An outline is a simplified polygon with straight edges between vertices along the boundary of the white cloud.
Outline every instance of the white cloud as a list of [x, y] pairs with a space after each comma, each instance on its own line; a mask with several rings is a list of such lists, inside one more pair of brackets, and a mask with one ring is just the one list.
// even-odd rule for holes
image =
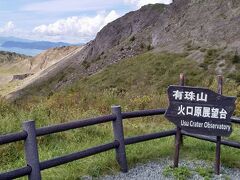
[[1, 29], [0, 27], [0, 33], [10, 33], [14, 31], [15, 30], [15, 26], [13, 22], [12, 21], [8, 21]]
[[74, 39], [78, 40], [81, 38], [82, 42], [84, 40], [86, 41], [92, 39], [100, 29], [108, 23], [118, 18], [120, 16], [114, 11], [112, 11], [108, 13], [102, 12], [98, 14], [94, 17], [81, 17], [75, 16], [69, 17], [65, 19], [61, 19], [51, 24], [38, 26], [33, 29], [33, 33], [40, 35], [58, 38], [63, 37], [68, 37], [68, 39]]
[[132, 4], [136, 6], [138, 7], [136, 8], [139, 8], [145, 5], [150, 4], [160, 3], [164, 4], [168, 4], [172, 3], [172, 0], [124, 0], [124, 2], [128, 4]]
[[[23, 4], [20, 10], [21, 14], [23, 12], [27, 14], [20, 18], [24, 19], [22, 20], [15, 19], [14, 22], [18, 22], [18, 30], [10, 20], [7, 24], [0, 28], [0, 34], [5, 35], [20, 36], [26, 38], [37, 40], [62, 41], [70, 42], [74, 43], [79, 42], [86, 42], [93, 39], [96, 34], [103, 26], [119, 17], [119, 12], [121, 15], [127, 11], [136, 9], [144, 5], [151, 3], [163, 3], [168, 4], [172, 2], [172, 0], [43, 0], [41, 1], [33, 1]], [[94, 12], [99, 12], [96, 16], [90, 16]], [[112, 9], [116, 9], [118, 13], [114, 11], [108, 12]], [[84, 12], [85, 16], [79, 16]], [[18, 13], [16, 17], [20, 16]]]

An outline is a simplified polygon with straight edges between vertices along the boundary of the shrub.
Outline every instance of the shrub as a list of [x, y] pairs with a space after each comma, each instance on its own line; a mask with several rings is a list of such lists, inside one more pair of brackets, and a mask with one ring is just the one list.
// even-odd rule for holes
[[219, 55], [219, 50], [217, 49], [208, 49], [204, 57], [204, 62], [199, 66], [202, 67], [206, 70], [207, 70], [209, 65], [213, 64], [218, 57]]
[[130, 38], [130, 42], [136, 41], [134, 40], [136, 39], [135, 36], [133, 36]]
[[153, 49], [153, 47], [149, 44], [147, 47], [148, 52], [149, 51]]
[[84, 60], [82, 64], [85, 69], [88, 69], [90, 67], [90, 63], [86, 61], [85, 62]]
[[240, 63], [240, 57], [236, 52], [232, 59], [232, 62], [233, 64]]
[[203, 62], [203, 64], [202, 62], [199, 66], [203, 68], [205, 70], [209, 69], [208, 68], [208, 64]]
[[206, 52], [206, 49], [204, 48], [200, 48], [200, 52]]

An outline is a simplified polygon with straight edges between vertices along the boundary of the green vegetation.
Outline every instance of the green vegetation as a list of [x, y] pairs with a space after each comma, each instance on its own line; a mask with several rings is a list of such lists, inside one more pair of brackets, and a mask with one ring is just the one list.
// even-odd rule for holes
[[231, 72], [227, 74], [227, 77], [232, 79], [237, 83], [239, 84], [240, 82], [240, 75], [239, 71], [237, 71], [240, 67], [240, 57], [237, 52], [233, 53], [235, 52], [231, 52], [227, 53], [224, 57], [226, 60], [227, 66], [232, 66], [234, 67], [234, 71], [229, 71]]
[[209, 68], [209, 66], [213, 65], [215, 68], [216, 62], [216, 61], [220, 53], [218, 49], [208, 49], [206, 52], [204, 59], [204, 62], [201, 64], [199, 65], [202, 67], [206, 70], [210, 69]]
[[[203, 48], [200, 47], [200, 46], [197, 46], [193, 44], [191, 40], [186, 43], [185, 43], [185, 51], [193, 51], [194, 50], [197, 50], [200, 49], [200, 51], [202, 52]], [[200, 48], [201, 48], [201, 49]]]
[[[193, 175], [197, 175], [201, 176], [198, 178], [202, 179], [203, 178], [205, 180], [210, 180], [214, 178], [214, 171], [212, 167], [208, 165], [207, 164], [207, 168], [206, 166], [204, 167], [200, 166], [195, 168], [190, 168], [183, 166], [177, 168], [169, 167], [170, 166], [166, 167], [163, 171], [163, 174], [164, 176], [173, 178], [177, 180], [181, 180], [192, 179]], [[229, 179], [230, 179], [228, 175], [224, 174], [224, 171], [222, 174], [222, 179], [228, 180]]]
[[199, 175], [201, 175], [205, 180], [210, 179], [213, 177], [214, 172], [212, 168], [210, 167], [206, 168], [202, 167], [197, 167], [196, 170], [197, 173], [198, 171]]
[[[182, 71], [186, 76], [186, 84], [192, 86], [203, 86], [216, 90], [216, 78], [206, 70], [202, 70], [195, 62], [187, 60], [183, 54], [156, 54], [150, 52], [125, 60], [110, 66], [104, 70], [92, 76], [80, 79], [77, 83], [64, 89], [60, 92], [48, 94], [48, 96], [28, 96], [14, 104], [10, 104], [3, 100], [0, 101], [0, 134], [4, 134], [21, 130], [21, 123], [28, 119], [35, 119], [37, 127], [67, 122], [72, 120], [98, 116], [111, 113], [110, 105], [117, 104], [122, 106], [122, 111], [130, 111], [135, 110], [167, 107], [168, 102], [166, 92], [168, 85], [174, 84], [178, 84], [178, 77]], [[62, 155], [78, 151], [107, 142], [111, 142], [113, 138], [111, 123], [108, 123], [55, 134], [39, 138], [39, 153], [41, 161]], [[47, 170], [43, 171], [43, 179], [77, 179], [84, 175], [99, 176], [106, 173], [114, 173], [119, 168], [115, 160], [114, 151], [111, 151], [79, 160], [71, 163]], [[174, 137], [171, 137], [127, 146], [127, 157], [130, 168], [140, 163], [159, 158], [173, 156], [173, 149]], [[126, 137], [149, 133], [157, 132], [175, 127], [162, 116], [155, 116], [153, 117], [143, 118], [128, 120], [124, 121], [124, 131]], [[192, 159], [200, 159], [213, 162], [214, 158], [214, 144], [190, 138], [185, 138], [183, 148], [181, 152], [181, 158]], [[23, 147], [23, 142], [1, 146], [0, 151], [0, 170], [1, 172], [25, 165]], [[222, 163], [226, 166], [240, 168], [240, 151], [232, 148], [222, 147]], [[225, 79], [224, 94], [229, 95], [236, 95], [238, 87], [232, 79]], [[240, 141], [239, 126], [234, 126], [233, 134], [230, 139]], [[240, 106], [238, 103], [235, 115], [240, 115]], [[180, 169], [179, 174], [187, 174], [184, 169]], [[49, 83], [46, 83], [44, 88], [48, 91]], [[40, 89], [32, 89], [31, 93]]]
[[216, 60], [216, 58], [217, 58], [219, 54], [219, 50], [217, 49], [208, 49], [206, 55], [205, 56], [205, 60], [208, 62], [214, 62], [212, 61]]
[[200, 48], [200, 52], [206, 52], [207, 49], [205, 48]]
[[164, 169], [163, 174], [165, 176], [173, 176], [175, 179], [180, 180], [185, 180], [191, 177], [191, 173], [189, 169], [186, 167], [180, 167], [176, 168], [168, 167]]
[[158, 13], [162, 13], [164, 9], [166, 6], [167, 5], [161, 4], [151, 4], [147, 6], [151, 6], [152, 10], [155, 10], [160, 12]]
[[228, 76], [228, 78], [234, 79], [237, 83], [240, 83], [240, 73], [238, 72], [233, 72], [235, 73], [230, 73]]
[[239, 69], [240, 67], [240, 57], [237, 52], [229, 51], [231, 52], [224, 52], [224, 49], [209, 49], [201, 48], [200, 51], [205, 54], [204, 57], [204, 61], [199, 65], [205, 70], [207, 70], [211, 72], [221, 72], [222, 75], [223, 73], [227, 77], [234, 80], [235, 82], [239, 83], [239, 81], [237, 69]]
[[143, 43], [141, 43], [140, 46], [141, 49], [144, 49], [145, 48], [145, 44]]
[[232, 52], [230, 56], [229, 54], [229, 57], [230, 61], [234, 64], [240, 64], [240, 57], [236, 51], [234, 54]]
[[[177, 180], [181, 180], [192, 179], [193, 175], [195, 175], [196, 174], [201, 176], [201, 180], [203, 178], [205, 180], [210, 180], [214, 178], [214, 172], [212, 167], [208, 166], [209, 167], [204, 167], [190, 168], [183, 166], [176, 168], [171, 167], [167, 166], [163, 171], [163, 175], [166, 177], [171, 177]], [[228, 180], [226, 179], [230, 179], [228, 175], [225, 175], [223, 172], [222, 179]]]
[[85, 62], [84, 60], [82, 64], [85, 69], [88, 69], [90, 67], [90, 63], [86, 61]]

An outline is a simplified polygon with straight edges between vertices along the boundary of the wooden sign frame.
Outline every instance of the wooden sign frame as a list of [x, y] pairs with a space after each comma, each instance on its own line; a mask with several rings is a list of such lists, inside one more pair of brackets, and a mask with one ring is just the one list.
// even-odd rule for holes
[[231, 121], [231, 117], [235, 109], [235, 105], [236, 97], [228, 97], [222, 95], [223, 83], [223, 77], [218, 75], [218, 88], [217, 93], [206, 88], [190, 87], [185, 86], [185, 79], [184, 74], [180, 74], [180, 86], [169, 86], [168, 90], [169, 106], [164, 116], [177, 126], [175, 141], [174, 167], [178, 167], [179, 158], [180, 146], [183, 142], [182, 137], [182, 131], [193, 134], [198, 134], [210, 136], [216, 136], [216, 151], [215, 174], [219, 175], [220, 171], [221, 136], [230, 136], [232, 130]]

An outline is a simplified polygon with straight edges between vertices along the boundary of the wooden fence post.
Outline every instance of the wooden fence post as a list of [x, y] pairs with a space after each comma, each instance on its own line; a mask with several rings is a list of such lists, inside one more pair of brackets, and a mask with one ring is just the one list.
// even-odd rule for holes
[[25, 155], [27, 163], [27, 165], [31, 167], [32, 169], [32, 170], [29, 176], [28, 175], [29, 180], [41, 180], [41, 176], [39, 160], [38, 149], [37, 144], [36, 133], [35, 122], [33, 121], [28, 121], [23, 123], [23, 130], [27, 132], [28, 135], [24, 143], [25, 151]]
[[[216, 139], [217, 140], [216, 145], [216, 155], [215, 170], [215, 174], [219, 175], [220, 173], [221, 156], [221, 136], [217, 136]], [[221, 75], [219, 75], [217, 79], [218, 81], [218, 93], [222, 95], [223, 83], [223, 79]]]
[[121, 107], [119, 106], [112, 106], [112, 112], [115, 116], [116, 114], [116, 120], [112, 122], [114, 134], [115, 140], [116, 140], [120, 143], [119, 147], [115, 149], [116, 151], [116, 159], [119, 165], [122, 172], [128, 172], [128, 167], [127, 163], [125, 147], [124, 138], [123, 125], [122, 118]]

